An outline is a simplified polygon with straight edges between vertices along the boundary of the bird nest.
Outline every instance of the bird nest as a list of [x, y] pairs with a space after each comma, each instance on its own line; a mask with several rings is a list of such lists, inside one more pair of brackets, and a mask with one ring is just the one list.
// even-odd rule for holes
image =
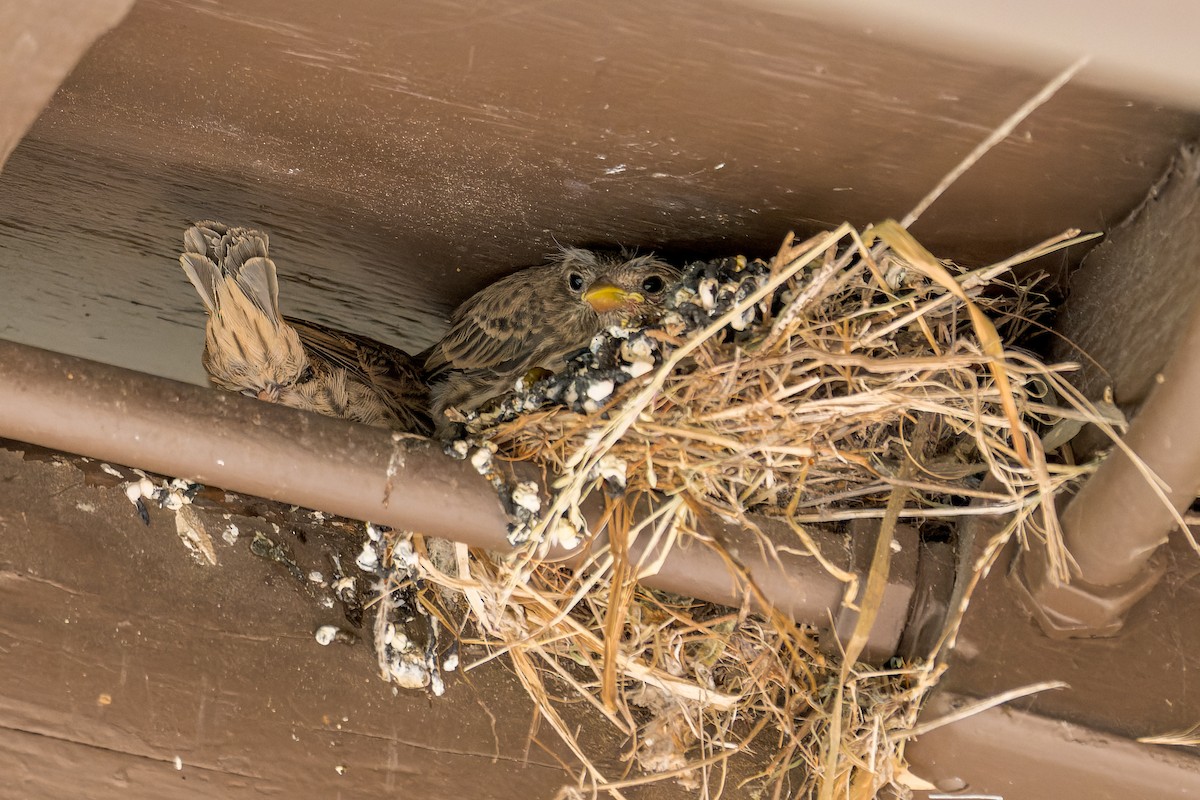
[[[915, 784], [902, 758], [922, 698], [943, 670], [942, 655], [962, 612], [949, 621], [939, 648], [916, 660], [871, 666], [858, 660], [882, 596], [891, 537], [899, 520], [942, 531], [969, 515], [999, 515], [1008, 522], [988, 557], [1009, 537], [1043, 541], [1060, 576], [1069, 573], [1053, 499], [1090, 470], [1057, 449], [1084, 421], [1104, 421], [1061, 377], [1067, 365], [1050, 366], [1010, 344], [1026, 337], [1047, 305], [1034, 280], [1013, 281], [1011, 267], [1085, 239], [1072, 231], [993, 266], [968, 272], [933, 257], [898, 224], [890, 221], [859, 232], [847, 225], [799, 244], [789, 238], [770, 262], [737, 258], [692, 264], [655, 326], [603, 333], [560, 374], [535, 382], [493, 409], [465, 420], [469, 437], [483, 454], [538, 464], [557, 477], [547, 501], [516, 504], [538, 512], [512, 528], [518, 555], [459, 554], [455, 570], [425, 564], [435, 581], [464, 593], [477, 634], [493, 655], [506, 654], [545, 718], [585, 765], [576, 791], [610, 791], [671, 777], [714, 797], [737, 786], [736, 795], [868, 798], [889, 785], [902, 793]], [[657, 566], [630, 558], [632, 541], [653, 539], [661, 552], [691, 536], [721, 547], [700, 533], [699, 518], [712, 514], [753, 529], [756, 514], [779, 518], [795, 534], [789, 548], [810, 553], [846, 584], [846, 602], [860, 610], [856, 629], [843, 645], [818, 649], [818, 631], [774, 610], [732, 553], [724, 555], [746, 598], [740, 607], [724, 607], [648, 588], [638, 581]], [[625, 771], [599, 764], [560, 713], [564, 694], [582, 698], [628, 738]], [[874, 520], [877, 556], [866, 578], [845, 572], [815, 546], [817, 527], [845, 533], [851, 520]], [[569, 546], [582, 538], [588, 500], [602, 499], [610, 537], [578, 567], [568, 569], [544, 557], [556, 543]], [[649, 495], [656, 511], [647, 519], [633, 510]], [[734, 765], [754, 745], [754, 770]]]

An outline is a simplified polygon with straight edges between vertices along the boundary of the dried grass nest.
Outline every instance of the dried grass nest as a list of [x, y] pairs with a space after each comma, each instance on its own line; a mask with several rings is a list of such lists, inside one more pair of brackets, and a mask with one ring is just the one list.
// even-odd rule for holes
[[[1056, 448], [1087, 420], [1112, 429], [1061, 377], [1068, 365], [1048, 365], [1009, 344], [1023, 339], [1047, 305], [1034, 279], [1012, 282], [1011, 267], [1086, 239], [1073, 230], [983, 270], [965, 271], [932, 256], [898, 224], [890, 221], [859, 231], [848, 225], [797, 244], [789, 237], [770, 262], [737, 258], [693, 264], [670, 299], [668, 313], [651, 328], [603, 333], [562, 373], [523, 388], [497, 408], [467, 421], [469, 445], [457, 444], [486, 471], [493, 458], [532, 461], [558, 477], [548, 506], [509, 486], [503, 495], [523, 518], [511, 530], [519, 554], [503, 557], [460, 550], [453, 569], [422, 558], [422, 572], [431, 582], [464, 595], [473, 630], [494, 656], [505, 653], [544, 717], [585, 765], [570, 793], [620, 795], [628, 787], [670, 777], [698, 790], [699, 796], [870, 798], [887, 785], [903, 794], [915, 784], [902, 757], [921, 700], [943, 670], [941, 655], [959, 617], [950, 621], [940, 649], [921, 661], [879, 669], [857, 662], [876, 600], [871, 576], [861, 585], [824, 559], [830, 572], [847, 581], [846, 600], [861, 607], [860, 623], [839, 660], [819, 653], [814, 629], [773, 612], [754, 612], [755, 586], [740, 572], [748, 602], [731, 609], [647, 589], [636, 580], [654, 564], [630, 564], [624, 556], [632, 537], [656, 537], [662, 547], [695, 535], [698, 513], [749, 523], [751, 513], [782, 517], [795, 533], [794, 547], [814, 553], [810, 530], [864, 518], [878, 520], [879, 537], [889, 538], [898, 518], [943, 525], [971, 513], [1006, 514], [1002, 536], [1045, 541], [1061, 575], [1069, 571], [1052, 500], [1093, 467], [1056, 456]], [[564, 695], [589, 703], [627, 738], [624, 775], [606, 772], [558, 713]], [[586, 534], [579, 505], [595, 491], [606, 498], [611, 543], [579, 569], [566, 570], [541, 558], [551, 543], [571, 545]], [[648, 492], [659, 498], [655, 517], [637, 522], [629, 508]], [[754, 746], [758, 772], [729, 771], [729, 759]]]

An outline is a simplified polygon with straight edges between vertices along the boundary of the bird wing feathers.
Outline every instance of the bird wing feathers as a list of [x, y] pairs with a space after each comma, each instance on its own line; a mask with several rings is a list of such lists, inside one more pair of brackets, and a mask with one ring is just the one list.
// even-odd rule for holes
[[429, 433], [433, 426], [428, 414], [429, 399], [419, 363], [406, 352], [371, 339], [303, 320], [282, 317], [278, 305], [279, 284], [275, 265], [268, 255], [268, 236], [259, 231], [205, 220], [187, 229], [180, 263], [209, 312], [204, 363], [215, 383], [233, 391], [274, 392], [282, 404], [411, 432]]
[[488, 286], [460, 306], [451, 319], [451, 327], [442, 340], [430, 350], [425, 365], [430, 378], [436, 378], [451, 370], [487, 369], [502, 372], [519, 371], [522, 364], [533, 361], [544, 337], [544, 309], [531, 307], [529, 293], [517, 290], [529, 280], [514, 281], [522, 272]]
[[[344, 370], [350, 379], [370, 386], [395, 415], [402, 420], [420, 416], [414, 411], [428, 406], [427, 389], [417, 360], [404, 351], [368, 337], [334, 329], [314, 322], [285, 316], [284, 321], [295, 330], [311, 360], [326, 367]], [[413, 428], [418, 430], [428, 429], [428, 419]]]

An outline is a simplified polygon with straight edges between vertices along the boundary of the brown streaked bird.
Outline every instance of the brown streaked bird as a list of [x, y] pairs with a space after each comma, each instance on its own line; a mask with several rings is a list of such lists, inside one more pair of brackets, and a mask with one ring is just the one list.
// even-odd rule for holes
[[445, 411], [452, 406], [465, 414], [512, 390], [517, 380], [535, 369], [561, 371], [564, 356], [588, 345], [593, 336], [613, 325], [644, 320], [661, 309], [665, 290], [681, 276], [676, 268], [650, 255], [609, 254], [578, 248], [565, 248], [549, 263], [524, 269], [490, 285], [464, 302], [452, 315], [450, 330], [424, 354], [427, 376], [431, 382], [433, 418], [440, 429], [446, 424]]
[[279, 314], [277, 268], [268, 255], [268, 237], [264, 232], [205, 221], [186, 229], [181, 264], [208, 311], [203, 364], [216, 386], [267, 401], [367, 424], [425, 435], [432, 433], [428, 393], [418, 361], [404, 351], [369, 338]]

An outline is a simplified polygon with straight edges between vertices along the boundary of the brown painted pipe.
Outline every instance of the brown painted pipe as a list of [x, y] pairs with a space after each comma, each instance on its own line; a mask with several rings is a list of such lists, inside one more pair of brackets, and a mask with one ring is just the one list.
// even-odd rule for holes
[[1079, 570], [1069, 583], [1063, 583], [1053, 571], [1045, 553], [1033, 550], [1023, 556], [1020, 569], [1010, 574], [1015, 589], [1049, 637], [1061, 638], [1111, 636], [1121, 631], [1126, 613], [1157, 584], [1165, 568], [1164, 559], [1155, 557], [1176, 523], [1171, 510], [1182, 511], [1194, 500], [1200, 484], [1200, 363], [1200, 309], [1196, 310], [1160, 375], [1160, 379], [1133, 420], [1123, 441], [1166, 486], [1166, 503], [1122, 449], [1114, 449], [1092, 477], [1070, 501], [1062, 515], [1065, 544]]
[[[1136, 579], [1176, 524], [1173, 514], [1125, 452], [1116, 449], [1070, 502], [1063, 515], [1065, 542], [1080, 569], [1082, 579], [1091, 585], [1116, 586]], [[1167, 501], [1178, 512], [1192, 504], [1200, 487], [1200, 308], [1197, 309], [1161, 373], [1161, 378], [1132, 421], [1124, 441], [1169, 488]]]
[[[502, 542], [507, 519], [493, 490], [468, 463], [447, 458], [436, 443], [419, 437], [393, 437], [390, 431], [361, 426], [247, 398], [7, 342], [0, 342], [0, 435], [283, 502], [463, 541], [473, 546], [496, 547]], [[388, 491], [388, 464], [398, 469]]]
[[[507, 550], [507, 520], [493, 487], [467, 463], [447, 457], [436, 442], [356, 424], [0, 340], [0, 436], [145, 469], [269, 499], [436, 536], [495, 551]], [[772, 606], [794, 619], [825, 628], [835, 619], [839, 630], [846, 626], [842, 585], [810, 557], [793, 552], [766, 553], [758, 536], [733, 524], [708, 519], [702, 531], [735, 556]], [[717, 549], [694, 541], [671, 550], [658, 574], [646, 579], [645, 584], [736, 607], [745, 599]], [[896, 649], [913, 592], [917, 562], [915, 537], [894, 565], [884, 609], [869, 646], [871, 654], [884, 659]], [[813, 530], [813, 536], [831, 561], [863, 577], [869, 567], [869, 548], [853, 547], [843, 538]], [[777, 546], [800, 549], [791, 531], [778, 520], [755, 518], [765, 536]]]

